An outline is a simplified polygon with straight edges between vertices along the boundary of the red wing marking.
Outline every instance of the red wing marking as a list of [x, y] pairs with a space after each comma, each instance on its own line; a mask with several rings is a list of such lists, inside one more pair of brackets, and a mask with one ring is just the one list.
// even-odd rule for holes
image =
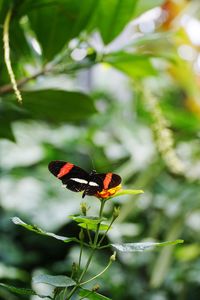
[[69, 173], [74, 166], [74, 164], [68, 163], [67, 163], [62, 167], [61, 168], [59, 174], [58, 173], [57, 178], [60, 178], [64, 176]]
[[107, 190], [111, 181], [112, 177], [112, 173], [107, 173], [103, 182], [104, 189]]

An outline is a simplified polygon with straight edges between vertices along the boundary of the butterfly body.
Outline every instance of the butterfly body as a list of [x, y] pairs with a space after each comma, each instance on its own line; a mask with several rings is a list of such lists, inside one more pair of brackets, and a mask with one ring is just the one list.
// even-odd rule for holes
[[82, 198], [83, 198], [87, 195], [91, 196], [96, 194], [104, 190], [108, 190], [117, 186], [121, 183], [121, 178], [119, 175], [112, 173], [98, 173], [94, 170], [89, 173], [77, 166], [71, 163], [63, 161], [56, 160], [49, 163], [48, 167], [50, 172], [55, 176], [62, 181], [62, 182], [66, 187], [68, 189], [75, 192], [79, 192], [83, 191]]

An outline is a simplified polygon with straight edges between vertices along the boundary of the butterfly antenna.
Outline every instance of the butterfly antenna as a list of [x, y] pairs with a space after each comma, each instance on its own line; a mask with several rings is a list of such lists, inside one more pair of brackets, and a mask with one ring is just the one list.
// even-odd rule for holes
[[90, 158], [91, 160], [92, 166], [92, 170], [96, 171], [94, 161], [92, 157]]

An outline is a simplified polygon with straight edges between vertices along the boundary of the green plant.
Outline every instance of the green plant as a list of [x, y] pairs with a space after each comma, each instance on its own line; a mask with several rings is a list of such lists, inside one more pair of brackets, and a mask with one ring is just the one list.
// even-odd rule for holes
[[[43, 239], [11, 225], [10, 216], [16, 215], [51, 232], [73, 232], [75, 223], [65, 216], [65, 212], [76, 213], [79, 208], [78, 195], [67, 196], [45, 175], [47, 162], [58, 157], [75, 161], [87, 168], [91, 168], [91, 156], [96, 168], [102, 172], [114, 168], [122, 176], [127, 188], [141, 187], [147, 192], [136, 202], [129, 195], [119, 199], [128, 198], [120, 203], [120, 215], [109, 234], [110, 243], [135, 240], [142, 241], [148, 236], [155, 240], [176, 240], [180, 236], [186, 241], [183, 247], [162, 247], [159, 252], [147, 252], [143, 254], [119, 254], [116, 262], [98, 280], [103, 295], [109, 290], [109, 295], [116, 300], [142, 299], [151, 300], [156, 298], [169, 299], [197, 299], [200, 292], [198, 277], [200, 270], [200, 253], [198, 220], [200, 211], [199, 192], [200, 187], [199, 172], [200, 149], [199, 144], [200, 121], [199, 88], [199, 40], [194, 33], [199, 31], [199, 2], [184, 0], [97, 0], [0, 0], [0, 137], [1, 157], [0, 244], [0, 279], [4, 284], [22, 286], [30, 286], [30, 275], [42, 269], [47, 274], [69, 274], [79, 243], [73, 241], [67, 245], [52, 238]], [[103, 269], [106, 257], [111, 255], [109, 247], [95, 252], [86, 279], [94, 276]], [[6, 289], [0, 287], [0, 300], [16, 300], [16, 296]], [[98, 216], [95, 203], [91, 196], [87, 201]], [[34, 243], [37, 238], [37, 246], [27, 255], [27, 248]], [[53, 246], [57, 251], [51, 255], [44, 255]], [[110, 200], [106, 205], [105, 216], [113, 204]], [[82, 263], [91, 248], [85, 247]], [[27, 201], [28, 192], [32, 193], [31, 201]], [[51, 222], [45, 217], [53, 214]], [[115, 239], [115, 232], [119, 232], [119, 239]], [[139, 17], [147, 11], [148, 16]], [[30, 297], [21, 295], [20, 299]], [[130, 282], [130, 289], [125, 289]], [[81, 54], [77, 59], [75, 53]]]
[[[57, 235], [53, 233], [47, 232], [34, 225], [27, 224], [17, 217], [12, 218], [13, 223], [21, 226], [40, 235], [49, 236], [62, 241], [65, 243], [74, 242], [79, 244], [80, 251], [76, 262], [73, 263], [70, 277], [60, 275], [52, 276], [54, 275], [43, 274], [36, 276], [32, 279], [35, 284], [44, 283], [53, 286], [53, 293], [50, 295], [37, 295], [41, 298], [47, 298], [57, 300], [67, 300], [72, 299], [74, 295], [80, 299], [104, 300], [109, 299], [96, 291], [100, 288], [96, 283], [96, 279], [109, 269], [116, 258], [116, 251], [129, 252], [134, 252], [147, 250], [162, 246], [174, 245], [183, 242], [183, 240], [179, 240], [163, 242], [155, 242], [151, 241], [145, 242], [111, 244], [105, 241], [107, 234], [120, 214], [120, 210], [118, 207], [114, 207], [113, 212], [109, 219], [104, 217], [104, 208], [107, 202], [111, 200], [114, 197], [125, 195], [136, 195], [144, 192], [141, 190], [120, 190], [117, 186], [113, 194], [113, 189], [109, 196], [109, 190], [100, 195], [95, 196], [100, 200], [99, 216], [92, 216], [88, 215], [89, 208], [86, 203], [81, 203], [81, 213], [78, 215], [71, 215], [70, 218], [75, 221], [80, 228], [79, 237], [66, 237]], [[87, 278], [87, 272], [92, 263], [92, 260], [96, 252], [109, 247], [115, 250], [114, 251], [103, 270], [91, 278]], [[36, 295], [38, 294], [32, 289], [18, 288], [1, 283], [0, 285], [8, 289], [12, 292], [25, 295]], [[85, 264], [82, 263], [82, 257], [84, 248], [90, 248], [90, 253]], [[87, 284], [93, 282], [95, 283], [92, 289], [87, 289]]]

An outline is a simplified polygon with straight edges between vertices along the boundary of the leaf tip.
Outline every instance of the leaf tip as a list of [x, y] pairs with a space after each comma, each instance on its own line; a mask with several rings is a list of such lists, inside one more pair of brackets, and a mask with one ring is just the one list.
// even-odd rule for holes
[[16, 217], [11, 218], [11, 220], [14, 224], [18, 225], [25, 224], [20, 218], [15, 216]]
[[177, 241], [176, 239], [177, 244], [180, 244], [186, 242], [182, 239], [178, 239]]
[[138, 190], [138, 193], [143, 194], [145, 192], [142, 190]]

